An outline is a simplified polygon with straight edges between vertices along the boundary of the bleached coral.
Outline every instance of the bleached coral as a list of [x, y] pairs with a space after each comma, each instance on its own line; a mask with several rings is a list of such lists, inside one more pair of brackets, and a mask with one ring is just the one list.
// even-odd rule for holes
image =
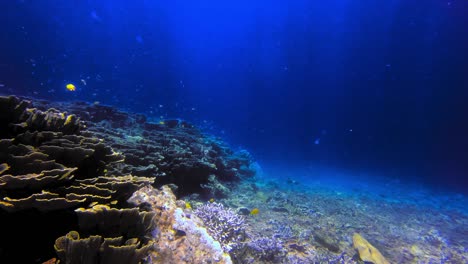
[[164, 186], [158, 190], [151, 187], [145, 187], [135, 192], [129, 202], [141, 205], [148, 204], [158, 217], [155, 218], [157, 228], [153, 231], [153, 237], [156, 242], [156, 249], [154, 253], [151, 257], [151, 263], [177, 264], [182, 263], [207, 263], [228, 264], [232, 263], [230, 256], [223, 249], [219, 242], [212, 237], [203, 225], [202, 220], [193, 215], [191, 209], [184, 209], [186, 204], [182, 201], [177, 201], [169, 186]]
[[246, 225], [244, 217], [238, 214], [232, 209], [224, 207], [222, 203], [206, 203], [193, 212], [203, 221], [211, 236], [221, 243], [222, 248], [227, 252], [229, 252], [240, 247], [245, 239], [245, 231]]

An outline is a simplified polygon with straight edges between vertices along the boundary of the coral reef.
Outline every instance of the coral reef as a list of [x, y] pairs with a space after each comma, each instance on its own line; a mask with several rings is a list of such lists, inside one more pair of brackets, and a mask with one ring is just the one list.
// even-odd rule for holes
[[[397, 192], [394, 186], [386, 184], [384, 189], [392, 189], [392, 195], [375, 194], [375, 189], [366, 194], [365, 188], [343, 192], [299, 180], [285, 177], [274, 180], [252, 176], [260, 169], [248, 152], [232, 150], [219, 139], [206, 135], [185, 121], [174, 119], [151, 123], [142, 115], [123, 112], [111, 107], [94, 104], [48, 102], [0, 96], [0, 225], [12, 231], [3, 233], [0, 242], [0, 257], [4, 263], [253, 263], [339, 263], [350, 264], [366, 262], [385, 263], [468, 263], [467, 236], [468, 216], [465, 197], [461, 196], [438, 199], [416, 192], [416, 196], [408, 196], [408, 190]], [[372, 245], [361, 237], [372, 238]]]
[[77, 231], [72, 231], [67, 234], [57, 239], [55, 243], [55, 249], [59, 258], [66, 263], [74, 264], [85, 263], [106, 263], [110, 264], [115, 263], [123, 263], [136, 264], [141, 263], [142, 259], [146, 258], [153, 246], [153, 243], [148, 243], [142, 246], [138, 239], [129, 239], [125, 241], [122, 236], [118, 237], [106, 238], [98, 235], [94, 235], [81, 239]]
[[185, 121], [174, 119], [153, 123], [147, 122], [146, 117], [142, 115], [123, 112], [107, 106], [82, 103], [58, 103], [44, 102], [37, 107], [44, 110], [53, 107], [59, 109], [65, 109], [85, 121], [87, 135], [103, 139], [105, 143], [119, 153], [124, 153], [125, 160], [117, 165], [108, 169], [108, 174], [130, 174], [138, 176], [149, 176], [158, 177], [156, 184], [160, 186], [167, 184], [176, 184], [180, 195], [195, 193], [199, 193], [208, 198], [214, 197], [218, 198], [226, 195], [228, 183], [251, 177], [256, 173], [252, 157], [246, 150], [235, 152], [219, 139], [204, 134], [194, 126]]
[[[418, 196], [422, 202], [407, 203], [412, 200], [408, 189], [397, 194], [398, 187], [390, 189], [394, 195], [390, 201], [386, 196], [372, 192], [364, 193], [362, 189], [343, 191], [338, 191], [333, 187], [316, 184], [293, 183], [285, 185], [284, 178], [262, 180], [258, 178], [254, 181], [245, 181], [230, 190], [229, 196], [218, 201], [237, 211], [245, 211], [246, 235], [247, 250], [233, 258], [238, 263], [362, 263], [370, 260], [363, 256], [361, 258], [353, 244], [353, 233], [359, 233], [372, 239], [372, 245], [377, 248], [389, 263], [464, 263], [468, 262], [466, 231], [468, 220], [468, 213], [465, 208], [459, 207], [466, 200], [461, 196], [434, 198], [433, 195], [422, 196], [418, 191]], [[253, 208], [259, 208], [259, 212], [256, 216], [246, 213]], [[430, 205], [427, 199], [434, 199], [434, 204]], [[199, 202], [191, 201], [195, 209]], [[385, 184], [385, 189], [392, 185]]]
[[[67, 263], [115, 263], [117, 257], [126, 263], [138, 263], [145, 260], [156, 263], [176, 263], [187, 262], [204, 263], [208, 260], [223, 263], [231, 263], [230, 257], [222, 248], [219, 242], [212, 238], [195, 215], [186, 214], [181, 207], [175, 207], [175, 196], [165, 187], [158, 193], [151, 193], [161, 199], [150, 206], [146, 203], [133, 203], [128, 201], [134, 192], [146, 186], [157, 185], [170, 184], [181, 193], [192, 193], [198, 191], [207, 196], [224, 196], [229, 192], [226, 186], [241, 179], [253, 176], [252, 159], [246, 151], [234, 152], [219, 140], [205, 135], [189, 123], [179, 120], [166, 120], [158, 124], [148, 123], [143, 115], [125, 113], [111, 107], [82, 103], [55, 103], [44, 101], [31, 102], [28, 98], [0, 97], [0, 225], [10, 227], [15, 231], [4, 236], [0, 244], [0, 257], [7, 262], [43, 262], [54, 263], [60, 261]], [[193, 255], [181, 250], [179, 255], [172, 253], [184, 243], [197, 254]], [[173, 206], [162, 209], [156, 205], [162, 203]], [[31, 249], [27, 254], [23, 254], [21, 245]]]
[[156, 221], [157, 229], [153, 234], [156, 243], [154, 252], [151, 256], [151, 263], [158, 263], [177, 264], [180, 263], [214, 263], [227, 264], [232, 263], [230, 256], [223, 250], [219, 242], [213, 239], [204, 227], [203, 222], [193, 214], [191, 210], [184, 210], [185, 206], [185, 201], [177, 201], [169, 186], [164, 186], [159, 190], [149, 187], [145, 187], [134, 193], [129, 201], [136, 205], [149, 204], [157, 216]]
[[279, 263], [286, 254], [286, 250], [285, 250], [283, 242], [276, 238], [263, 237], [252, 240], [248, 244], [248, 245], [254, 256], [258, 259], [262, 261], [268, 261], [274, 263]]
[[227, 187], [217, 179], [215, 175], [210, 175], [208, 178], [208, 183], [206, 184], [202, 184], [200, 185], [203, 190], [203, 192], [205, 195], [214, 199], [214, 197], [219, 198], [224, 198], [228, 196], [230, 192], [228, 187]]
[[201, 218], [208, 230], [211, 236], [221, 243], [221, 245], [226, 252], [238, 249], [242, 244], [246, 237], [245, 230], [246, 226], [245, 221], [243, 216], [238, 214], [232, 209], [224, 207], [224, 204], [214, 202], [205, 204], [197, 208], [194, 212], [194, 214]]
[[[56, 239], [72, 230], [78, 230], [82, 234], [91, 238], [79, 239], [80, 243], [73, 243], [68, 239], [65, 247], [60, 247], [59, 257], [65, 257], [68, 261], [71, 254], [90, 241], [95, 241], [92, 237], [99, 236], [101, 240], [123, 236], [128, 241], [133, 241], [135, 250], [143, 250], [153, 242], [145, 237], [151, 231], [152, 213], [137, 213], [138, 209], [127, 209], [127, 200], [137, 189], [153, 183], [154, 179], [150, 178], [129, 176], [100, 176], [109, 168], [122, 161], [123, 157], [97, 139], [83, 133], [84, 124], [75, 116], [52, 109], [42, 111], [32, 107], [31, 102], [12, 97], [0, 97], [1, 114], [0, 119], [0, 161], [2, 168], [0, 175], [0, 225], [11, 228], [15, 232], [3, 233], [0, 245], [0, 256], [2, 261], [28, 263], [42, 261], [54, 256], [53, 245]], [[129, 245], [122, 242], [113, 241], [111, 246], [121, 251]], [[123, 221], [116, 223], [111, 223], [114, 216]], [[136, 254], [134, 261], [140, 261], [141, 255]], [[29, 248], [28, 254], [23, 254], [23, 247]], [[101, 211], [95, 208], [108, 208]]]

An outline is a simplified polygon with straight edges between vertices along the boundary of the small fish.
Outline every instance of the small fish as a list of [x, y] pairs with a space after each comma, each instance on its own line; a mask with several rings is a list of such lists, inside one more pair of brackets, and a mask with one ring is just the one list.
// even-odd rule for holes
[[185, 208], [188, 209], [192, 209], [192, 207], [190, 203], [191, 202], [186, 201], [188, 202], [185, 202]]
[[66, 89], [69, 91], [76, 91], [76, 88], [74, 84], [69, 83], [69, 84], [66, 85]]
[[208, 200], [210, 201], [208, 202], [212, 203], [216, 200], [213, 198], [212, 198]]
[[315, 145], [319, 145], [320, 143], [320, 138], [317, 138], [314, 142]]
[[86, 80], [85, 79], [81, 79], [81, 83], [86, 86], [87, 84]]
[[257, 215], [259, 213], [259, 209], [257, 208], [255, 208], [250, 211], [250, 215]]

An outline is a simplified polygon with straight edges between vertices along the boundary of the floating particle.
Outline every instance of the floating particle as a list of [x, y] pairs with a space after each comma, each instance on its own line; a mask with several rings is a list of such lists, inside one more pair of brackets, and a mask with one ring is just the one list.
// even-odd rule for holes
[[138, 43], [143, 44], [143, 40], [142, 36], [139, 35], [138, 34], [135, 38]]
[[96, 21], [99, 22], [103, 21], [102, 20], [97, 14], [95, 10], [92, 10], [90, 14], [91, 18]]

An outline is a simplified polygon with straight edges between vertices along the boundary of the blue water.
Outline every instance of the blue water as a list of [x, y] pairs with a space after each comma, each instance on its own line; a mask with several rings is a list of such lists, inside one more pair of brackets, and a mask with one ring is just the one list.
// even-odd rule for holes
[[[110, 1], [22, 1], [1, 1], [0, 32], [0, 93], [23, 95], [53, 100], [100, 102], [131, 111], [144, 113], [154, 119], [174, 117], [186, 119], [223, 138], [233, 146], [249, 150], [263, 167], [277, 173], [269, 173], [274, 177], [294, 177], [303, 183], [326, 181], [337, 188], [353, 186], [357, 174], [361, 184], [377, 182], [407, 186], [422, 186], [436, 192], [468, 193], [468, 127], [466, 123], [468, 91], [468, 2], [461, 0], [427, 0], [356, 1], [346, 0], [314, 1]], [[72, 93], [64, 88], [70, 82], [78, 89]]]

